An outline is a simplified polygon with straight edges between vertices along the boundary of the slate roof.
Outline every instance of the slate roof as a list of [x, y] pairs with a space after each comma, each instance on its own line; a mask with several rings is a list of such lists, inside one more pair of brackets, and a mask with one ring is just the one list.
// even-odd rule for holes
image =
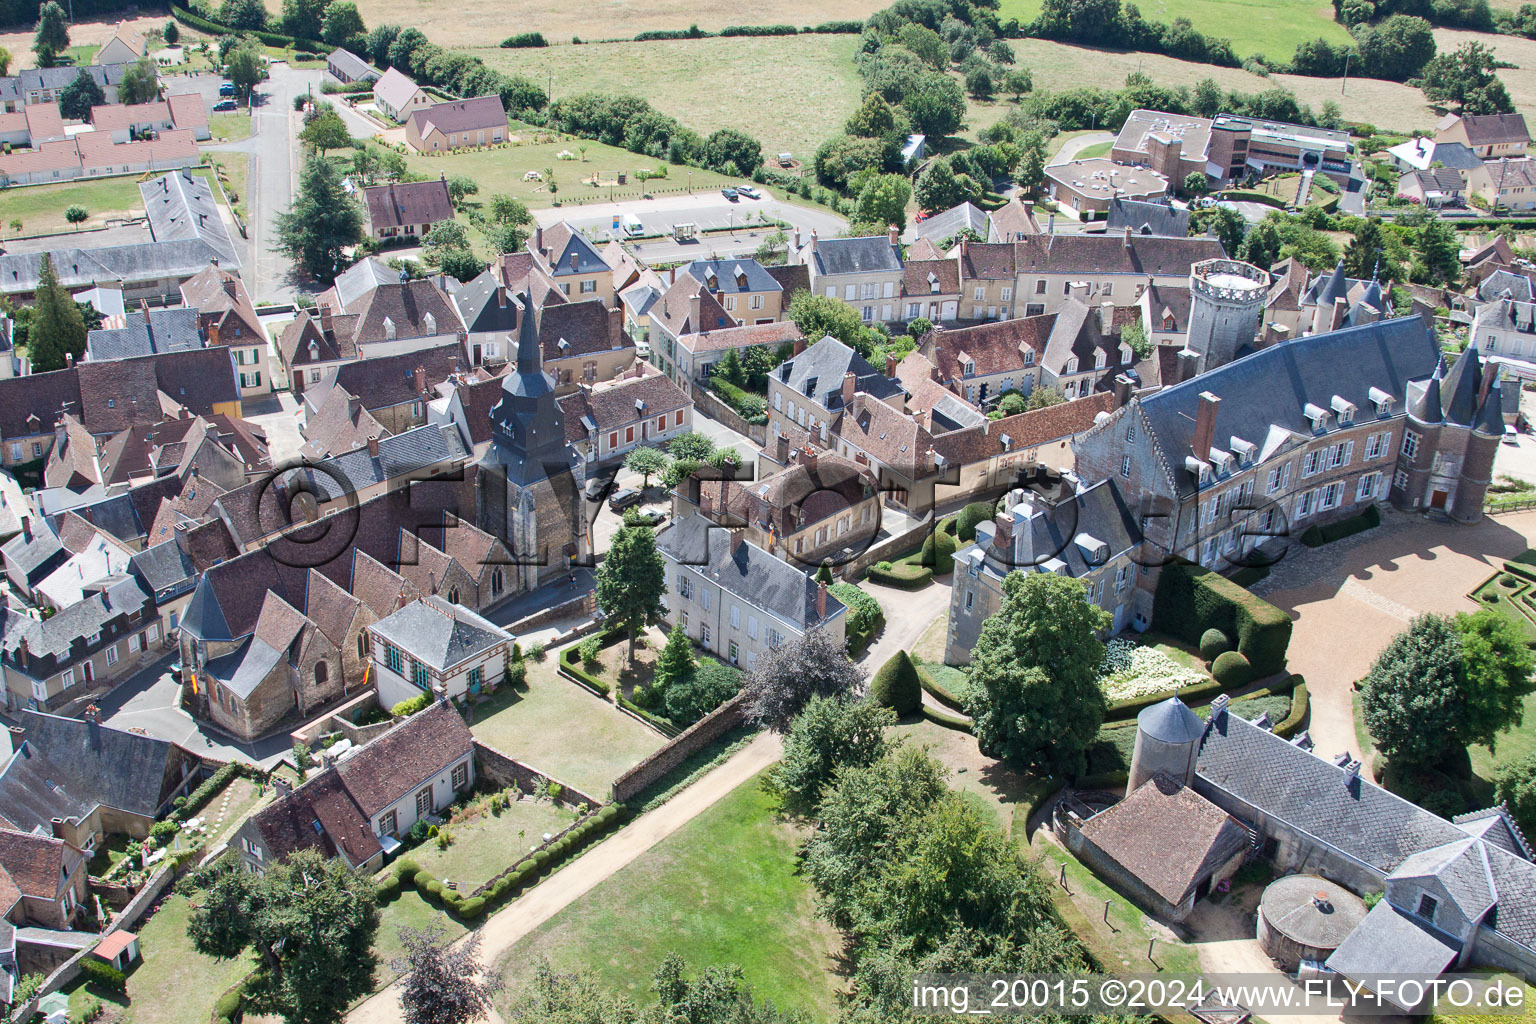
[[81, 820], [89, 816], [94, 807], [82, 795], [65, 789], [61, 784], [69, 775], [66, 767], [56, 764], [38, 749], [22, 742], [0, 770], [0, 828], [7, 826], [26, 832], [39, 830], [50, 836], [52, 819]]
[[684, 267], [684, 272], [715, 292], [732, 293], [781, 292], [781, 285], [756, 259], [744, 258], [737, 260], [726, 259], [696, 260]]
[[967, 229], [974, 232], [983, 240], [987, 238], [989, 226], [988, 214], [968, 201], [935, 214], [918, 223], [914, 229], [916, 236], [937, 242]]
[[808, 253], [802, 253], [802, 261], [815, 264], [816, 276], [875, 273], [880, 272], [901, 272], [901, 257], [886, 234], [869, 237], [816, 240], [814, 250]]
[[509, 332], [516, 330], [521, 310], [517, 301], [498, 280], [493, 271], [488, 270], [462, 285], [452, 294], [451, 299], [467, 331], [474, 333]]
[[290, 477], [290, 491], [306, 490], [317, 495], [321, 501], [335, 500], [385, 482], [407, 476], [439, 463], [465, 459], [468, 455], [457, 429], [450, 425], [427, 424], [378, 440], [378, 456], [371, 455], [366, 445], [340, 454], [295, 471], [304, 485]]
[[806, 396], [829, 412], [842, 408], [843, 379], [851, 371], [856, 377], [856, 391], [862, 391], [880, 400], [903, 394], [900, 385], [877, 370], [852, 348], [828, 335], [798, 355], [780, 365], [774, 372], [778, 380], [794, 391]]
[[87, 335], [87, 358], [96, 361], [121, 359], [167, 352], [200, 349], [203, 345], [196, 309], [171, 308], [150, 310], [147, 315], [141, 311], [130, 311], [125, 315], [126, 325], [121, 328], [92, 330]]
[[1423, 194], [1438, 192], [1448, 195], [1460, 194], [1466, 187], [1461, 175], [1457, 171], [1447, 168], [1432, 168], [1427, 170], [1416, 170], [1404, 175], [1403, 178], [1413, 180]]
[[229, 690], [243, 699], [248, 699], [284, 658], [286, 651], [277, 649], [254, 635], [231, 652], [206, 662], [202, 671], [219, 682], [220, 686]]
[[425, 136], [433, 129], [446, 133], [455, 133], [488, 129], [498, 126], [505, 128], [507, 124], [506, 110], [498, 93], [460, 100], [438, 103], [411, 111], [410, 121], [421, 136]]
[[409, 718], [406, 722], [363, 746], [339, 762], [337, 770], [349, 792], [363, 812], [371, 817], [407, 795], [448, 766], [472, 752], [474, 739], [463, 718], [451, 704], [441, 701]]
[[377, 80], [382, 73], [366, 61], [343, 48], [337, 48], [328, 55], [327, 62], [342, 70], [352, 81], [365, 80]]
[[1469, 834], [1481, 838], [1516, 856], [1535, 861], [1536, 857], [1506, 805], [1500, 805], [1456, 816], [1451, 820]]
[[1171, 204], [1150, 202], [1113, 197], [1110, 202], [1107, 218], [1106, 234], [1120, 234], [1128, 225], [1135, 234], [1171, 237], [1185, 237], [1188, 233], [1190, 216], [1188, 210], [1175, 209]]
[[203, 242], [218, 258], [221, 265], [237, 269], [240, 263], [230, 235], [220, 215], [217, 201], [207, 180], [191, 173], [189, 168], [165, 174], [142, 183], [139, 188], [154, 240], [158, 242], [197, 240]]
[[173, 539], [150, 546], [132, 556], [129, 561], [129, 572], [141, 581], [147, 591], [160, 601], [191, 589], [195, 584], [196, 566]]
[[68, 553], [50, 521], [42, 517], [33, 517], [31, 539], [21, 532], [0, 547], [0, 554], [8, 569], [13, 568], [34, 583], [67, 557]]
[[698, 573], [751, 607], [762, 609], [803, 631], [823, 625], [845, 611], [844, 606], [834, 595], [828, 594], [824, 619], [816, 610], [817, 584], [811, 575], [745, 540], [734, 553], [731, 549], [731, 530], [715, 525], [700, 515], [694, 514], [672, 522], [656, 536], [657, 547], [664, 555]]
[[1133, 235], [1128, 246], [1122, 236], [1054, 234], [1034, 237], [1014, 243], [1016, 272], [1021, 275], [1038, 273], [1059, 274], [1124, 274], [1186, 277], [1194, 263], [1227, 255], [1220, 242], [1210, 238], [1175, 238]]
[[[548, 227], [536, 228], [528, 244], [530, 251], [536, 253], [545, 270], [555, 277], [576, 275], [581, 276], [604, 272], [608, 267], [601, 254], [581, 232], [566, 220]], [[512, 287], [515, 283], [508, 278], [507, 284]]]
[[1370, 392], [1374, 387], [1393, 396], [1394, 410], [1407, 398], [1409, 381], [1421, 380], [1432, 373], [1439, 360], [1439, 344], [1418, 317], [1407, 317], [1298, 338], [1254, 353], [1138, 400], [1155, 442], [1161, 448], [1179, 494], [1194, 494], [1197, 479], [1184, 469], [1186, 456], [1191, 453], [1199, 394], [1209, 391], [1219, 398], [1214, 437], [1217, 448], [1226, 448], [1233, 436], [1264, 446], [1273, 426], [1308, 438], [1314, 434], [1304, 409], [1308, 403], [1330, 409], [1332, 396], [1338, 395], [1356, 406], [1355, 423], [1365, 423], [1376, 414]]
[[1499, 269], [1478, 284], [1477, 295], [1482, 302], [1493, 302], [1500, 298], [1506, 290], [1511, 293], [1510, 297], [1518, 302], [1531, 302], [1536, 296], [1530, 275]]
[[[1005, 554], [995, 551], [990, 543], [997, 527], [988, 523], [978, 528], [977, 543], [964, 549], [954, 557], [976, 566], [982, 563], [995, 574], [1019, 569], [1052, 572], [1080, 579], [1107, 562], [1139, 546], [1143, 538], [1136, 519], [1114, 480], [1109, 478], [1077, 492], [1069, 499], [1039, 511], [1022, 505], [1010, 510], [1014, 520]], [[1106, 549], [1106, 558], [1095, 557], [1090, 544], [1096, 540]]]
[[1194, 791], [1160, 772], [1113, 806], [1089, 818], [1083, 825], [1081, 834], [1171, 905], [1177, 906], [1205, 879], [1242, 850], [1247, 843], [1247, 830], [1238, 821]]
[[167, 777], [178, 748], [170, 742], [101, 724], [23, 709], [17, 713], [20, 726], [25, 730], [25, 742], [41, 752], [64, 774], [56, 780], [77, 798], [153, 818], [171, 795]]
[[455, 214], [445, 177], [416, 182], [395, 182], [364, 187], [363, 197], [370, 223], [375, 231], [388, 227], [398, 228], [408, 225], [435, 224], [441, 221], [452, 220]]
[[449, 669], [512, 640], [511, 634], [466, 608], [435, 597], [427, 597], [408, 604], [370, 626], [383, 639], [399, 648], [409, 656], [439, 670]]
[[[1436, 978], [1456, 957], [1459, 951], [1455, 945], [1408, 914], [1381, 900], [1326, 961], [1327, 966], [1347, 978], [1356, 979], [1386, 975]], [[1400, 1005], [1389, 992], [1384, 998], [1406, 1012], [1416, 1008]]]
[[[455, 341], [446, 344], [397, 355], [355, 360], [328, 371], [321, 384], [333, 383], [362, 400], [364, 407], [370, 410], [384, 409], [417, 400], [431, 400], [433, 388], [464, 366], [462, 347]], [[426, 368], [426, 395], [416, 389], [414, 372], [418, 365]]]

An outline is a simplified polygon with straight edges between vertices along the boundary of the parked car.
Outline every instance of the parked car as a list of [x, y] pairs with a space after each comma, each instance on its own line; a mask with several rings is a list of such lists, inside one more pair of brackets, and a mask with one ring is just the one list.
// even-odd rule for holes
[[667, 513], [659, 509], [634, 510], [626, 514], [626, 522], [632, 522], [636, 524], [652, 527], [657, 526], [667, 518]]
[[234, 111], [238, 108], [234, 99], [222, 99], [215, 104], [211, 109], [215, 112], [225, 112]]
[[219, 96], [234, 96], [236, 93], [236, 89], [233, 83], [229, 82], [221, 82], [219, 89]]
[[726, 187], [721, 189], [721, 194], [728, 200], [734, 202], [739, 201], [739, 194], [736, 188]]
[[738, 185], [735, 189], [739, 195], [755, 200], [762, 198], [762, 193], [754, 187], [749, 185]]
[[638, 490], [633, 488], [623, 488], [613, 493], [609, 500], [610, 507], [614, 512], [619, 512], [640, 502], [642, 496]]

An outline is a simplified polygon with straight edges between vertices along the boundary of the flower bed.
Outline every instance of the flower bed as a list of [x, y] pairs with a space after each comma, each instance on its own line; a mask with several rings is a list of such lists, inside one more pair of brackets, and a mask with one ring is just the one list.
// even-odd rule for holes
[[1140, 645], [1130, 639], [1121, 637], [1106, 643], [1105, 657], [1101, 672], [1100, 685], [1108, 701], [1128, 700], [1160, 694], [1172, 694], [1180, 689], [1208, 682], [1208, 675], [1178, 664], [1163, 651]]

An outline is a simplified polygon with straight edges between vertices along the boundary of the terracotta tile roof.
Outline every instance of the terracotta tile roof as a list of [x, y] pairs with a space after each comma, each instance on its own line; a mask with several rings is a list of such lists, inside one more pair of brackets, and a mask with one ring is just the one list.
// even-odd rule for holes
[[485, 566], [510, 564], [510, 555], [500, 540], [492, 534], [480, 529], [467, 519], [449, 515], [443, 527], [437, 532], [436, 541], [438, 548], [465, 568], [472, 577], [479, 577]]
[[752, 522], [765, 529], [771, 525], [780, 536], [797, 531], [854, 506], [877, 493], [878, 481], [870, 468], [810, 445], [792, 449], [789, 465], [755, 482], [708, 480], [700, 482], [700, 496], [708, 496], [716, 513], [727, 512], [738, 521]]
[[75, 368], [71, 368], [26, 376], [0, 379], [0, 436], [9, 441], [52, 433], [61, 412], [69, 412], [78, 417], [81, 413], [81, 398], [79, 382]]
[[943, 259], [944, 255], [931, 240], [924, 238], [919, 238], [907, 248], [907, 259], [919, 261]]
[[196, 415], [212, 415], [215, 404], [238, 402], [239, 394], [230, 350], [224, 346], [143, 356], [102, 363], [88, 362], [76, 365], [83, 421], [93, 434], [114, 433], [133, 425], [159, 422], [162, 413], [154, 399], [157, 391]]
[[943, 295], [960, 293], [959, 261], [947, 259], [914, 260], [910, 259], [905, 262], [903, 287], [905, 296], [916, 298], [932, 294]]
[[357, 806], [340, 775], [334, 768], [320, 772], [285, 796], [281, 797], [252, 815], [247, 826], [256, 830], [268, 851], [280, 859], [301, 850], [314, 849], [329, 857], [344, 853], [351, 864], [359, 865], [379, 854], [381, 847], [368, 819]]
[[787, 264], [766, 267], [767, 272], [779, 283], [784, 299], [784, 306], [787, 310], [790, 298], [795, 291], [809, 290], [809, 267], [803, 264]]
[[350, 592], [367, 606], [378, 617], [382, 618], [396, 610], [403, 595], [406, 601], [416, 600], [420, 593], [412, 582], [364, 552], [358, 551], [353, 558]]
[[991, 224], [989, 241], [1009, 242], [1018, 240], [1026, 236], [1040, 234], [1040, 227], [1034, 219], [1031, 210], [1027, 210], [1019, 199], [1015, 198], [1004, 206], [990, 213]]
[[[223, 344], [240, 343], [246, 337], [265, 345], [267, 335], [260, 322], [251, 299], [239, 275], [217, 266], [212, 265], [181, 284], [180, 291], [184, 303], [198, 310], [202, 319], [219, 325], [220, 339]], [[236, 319], [241, 332], [240, 336], [235, 334]]]
[[[970, 327], [938, 331], [930, 335], [922, 348], [937, 368], [942, 381], [964, 383], [966, 358], [974, 363], [974, 375], [980, 376], [1021, 370], [1040, 361], [1056, 323], [1056, 313], [1001, 321]], [[1032, 351], [1035, 357], [1026, 364], [1025, 351]]]
[[473, 750], [473, 738], [461, 715], [448, 702], [437, 702], [431, 707], [410, 717], [406, 722], [366, 745], [338, 765], [337, 772], [363, 812], [371, 817], [414, 790], [427, 780]]
[[306, 441], [301, 450], [301, 455], [312, 460], [317, 460], [365, 446], [370, 436], [381, 438], [390, 436], [390, 432], [363, 406], [361, 400], [350, 394], [343, 387], [334, 387], [327, 393], [318, 410], [306, 416], [304, 430]]
[[915, 479], [928, 475], [933, 468], [930, 452], [933, 446], [933, 436], [912, 417], [891, 407], [884, 402], [861, 394], [856, 396], [854, 405], [840, 413], [832, 425], [832, 432], [848, 443], [864, 451], [873, 459], [897, 471]]
[[[952, 464], [970, 465], [1014, 451], [1032, 448], [1076, 435], [1092, 428], [1099, 413], [1112, 413], [1115, 408], [1114, 395], [1105, 392], [1039, 409], [989, 421], [984, 425], [935, 435], [931, 446]], [[1010, 440], [1007, 448], [1003, 444], [1004, 435]]]
[[397, 69], [391, 67], [384, 72], [374, 85], [373, 95], [398, 111], [420, 91], [420, 87], [408, 77]]
[[[653, 323], [674, 338], [687, 334], [738, 326], [736, 319], [728, 313], [705, 287], [686, 274], [676, 281], [652, 307], [650, 314]], [[694, 312], [695, 300], [699, 311]]]
[[255, 636], [278, 652], [286, 652], [308, 623], [304, 615], [277, 595], [269, 593], [263, 603], [254, 630]]
[[[467, 363], [460, 344], [454, 342], [412, 352], [358, 360], [346, 363], [328, 373], [322, 384], [329, 380], [360, 399], [367, 410], [389, 408], [417, 400], [427, 401], [435, 397], [434, 388]], [[425, 390], [418, 390], [414, 371], [419, 366], [426, 368]]]
[[965, 241], [961, 246], [959, 259], [961, 277], [965, 280], [1013, 280], [1015, 276], [1015, 244], [1006, 242], [981, 244]]
[[60, 839], [0, 828], [0, 864], [23, 896], [55, 901], [63, 891], [65, 875], [73, 872], [84, 858], [81, 851]]
[[732, 349], [742, 350], [761, 345], [777, 346], [804, 339], [804, 335], [793, 322], [785, 320], [767, 324], [745, 325], [682, 335], [677, 340], [678, 346], [695, 353]]
[[454, 212], [445, 177], [433, 180], [391, 183], [365, 187], [363, 192], [370, 223], [375, 231], [387, 227], [399, 228], [407, 225], [434, 224], [454, 218]]
[[624, 348], [633, 346], [623, 331], [622, 314], [618, 308], [609, 308], [599, 299], [536, 308], [535, 314], [544, 360], [549, 361]]
[[348, 629], [362, 605], [361, 601], [349, 593], [340, 585], [316, 570], [311, 568], [308, 577], [305, 608], [305, 617], [339, 650], [346, 640]]
[[568, 439], [575, 430], [577, 441], [587, 435], [580, 422], [582, 416], [591, 416], [599, 432], [612, 429], [679, 409], [691, 407], [693, 401], [668, 377], [658, 372], [640, 378], [626, 377], [602, 387], [581, 389], [575, 394], [581, 396], [581, 401], [567, 404], [567, 396], [560, 399]]

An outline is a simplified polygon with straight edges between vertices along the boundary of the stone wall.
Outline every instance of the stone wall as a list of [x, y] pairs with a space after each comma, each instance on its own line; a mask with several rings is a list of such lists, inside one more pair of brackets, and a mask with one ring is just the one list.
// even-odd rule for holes
[[927, 524], [920, 524], [904, 532], [873, 544], [848, 563], [834, 569], [844, 581], [852, 581], [856, 579], [876, 562], [895, 559], [922, 545], [932, 527]]
[[501, 788], [506, 788], [515, 782], [521, 791], [530, 793], [538, 782], [558, 784], [562, 789], [560, 802], [573, 805], [584, 802], [593, 808], [600, 806], [603, 802], [564, 782], [527, 765], [475, 739], [474, 746], [477, 771], [480, 777]]
[[589, 592], [554, 606], [541, 610], [509, 624], [506, 628], [517, 637], [537, 629], [576, 615], [592, 615], [595, 611], [595, 593]]
[[725, 425], [760, 445], [767, 444], [767, 424], [750, 424], [739, 414], [702, 386], [695, 386], [691, 393], [696, 413], [701, 413]]
[[302, 742], [314, 749], [320, 737], [338, 730], [357, 745], [384, 733], [394, 723], [390, 722], [379, 723], [374, 726], [355, 726], [352, 720], [378, 704], [377, 691], [371, 687], [330, 712], [314, 719], [290, 733], [290, 739], [295, 743]]
[[614, 780], [611, 795], [615, 802], [627, 801], [675, 768], [689, 757], [721, 736], [744, 723], [746, 716], [743, 698], [738, 694]]

